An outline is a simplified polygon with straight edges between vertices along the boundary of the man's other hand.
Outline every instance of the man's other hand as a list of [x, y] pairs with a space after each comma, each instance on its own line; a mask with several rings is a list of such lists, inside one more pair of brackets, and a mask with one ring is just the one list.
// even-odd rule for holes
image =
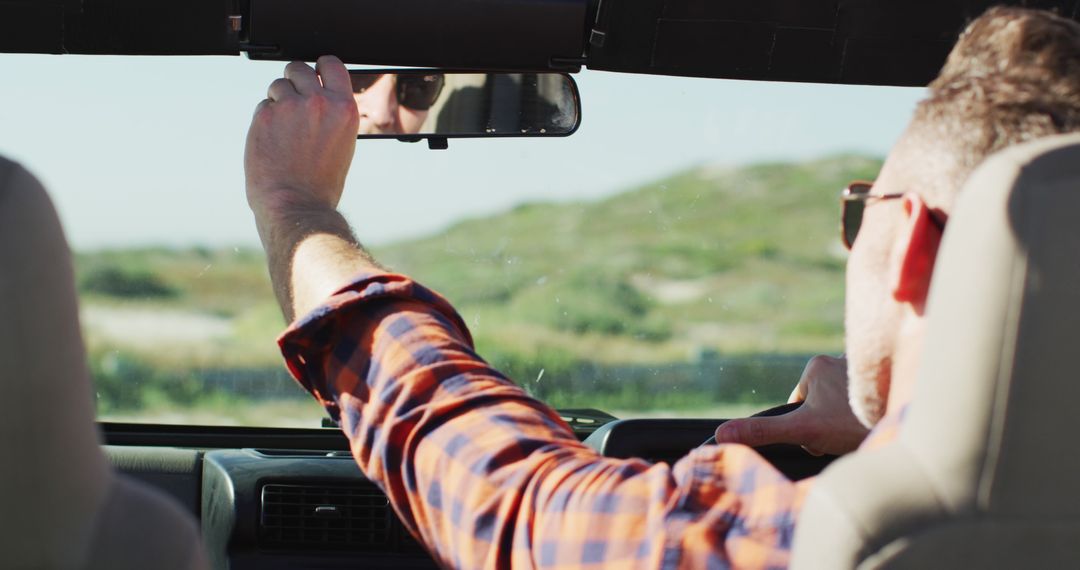
[[797, 410], [780, 416], [735, 419], [724, 423], [716, 431], [717, 443], [739, 443], [755, 447], [772, 444], [799, 444], [813, 454], [841, 455], [855, 450], [869, 432], [855, 417], [849, 404], [846, 359], [818, 355], [809, 361], [788, 402], [804, 402]]
[[291, 62], [286, 68], [283, 76], [270, 85], [267, 98], [256, 109], [248, 135], [245, 152], [247, 198], [256, 218], [268, 223], [267, 218], [296, 207], [307, 210], [320, 208], [335, 209], [340, 199], [348, 170], [354, 154], [359, 117], [352, 93], [350, 77], [343, 63], [337, 57], [325, 56], [318, 59], [315, 69], [302, 62]]

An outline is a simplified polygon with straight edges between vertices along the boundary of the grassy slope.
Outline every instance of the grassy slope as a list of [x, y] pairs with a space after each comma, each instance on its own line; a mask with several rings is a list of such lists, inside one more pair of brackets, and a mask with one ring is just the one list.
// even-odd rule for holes
[[[801, 164], [764, 164], [734, 169], [693, 169], [597, 202], [525, 204], [501, 215], [465, 221], [431, 237], [381, 248], [375, 254], [394, 269], [411, 275], [446, 295], [461, 311], [475, 333], [482, 353], [553, 354], [601, 362], [654, 362], [682, 360], [701, 348], [726, 352], [799, 352], [837, 349], [841, 338], [843, 256], [836, 239], [838, 190], [852, 178], [872, 178], [881, 164], [876, 160], [848, 156]], [[81, 278], [108, 265], [154, 277], [178, 294], [151, 299], [123, 300], [84, 291], [85, 304], [201, 312], [231, 319], [232, 337], [167, 351], [142, 350], [161, 364], [193, 363], [224, 366], [274, 365], [278, 358], [271, 341], [281, 327], [260, 254], [245, 250], [193, 250], [142, 249], [82, 253], [76, 257]], [[107, 345], [90, 332], [91, 346]]]
[[449, 297], [465, 316], [482, 345], [527, 352], [546, 346], [604, 362], [684, 359], [696, 346], [733, 352], [834, 350], [841, 345], [844, 255], [837, 240], [837, 194], [851, 178], [873, 178], [881, 163], [861, 157], [837, 157], [804, 164], [764, 164], [732, 170], [695, 169], [598, 202], [523, 205], [503, 215], [463, 222], [436, 236], [382, 249], [377, 255], [388, 265], [416, 277]]

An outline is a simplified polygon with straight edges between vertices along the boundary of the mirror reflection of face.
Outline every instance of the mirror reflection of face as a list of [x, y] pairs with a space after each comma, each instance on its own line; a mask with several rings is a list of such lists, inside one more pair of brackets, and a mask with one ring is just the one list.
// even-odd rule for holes
[[[354, 77], [354, 96], [360, 115], [358, 135], [396, 134], [415, 134], [419, 132], [429, 113], [430, 103], [424, 108], [414, 108], [421, 105], [415, 105], [407, 95], [408, 85], [400, 85], [397, 74], [382, 74], [365, 77]], [[426, 76], [437, 77], [441, 88], [442, 76]], [[417, 81], [411, 75], [406, 81]]]

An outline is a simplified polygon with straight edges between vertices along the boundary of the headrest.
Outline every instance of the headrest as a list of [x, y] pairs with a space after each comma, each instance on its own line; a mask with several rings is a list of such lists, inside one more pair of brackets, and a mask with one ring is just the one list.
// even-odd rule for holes
[[0, 371], [0, 509], [4, 528], [0, 535], [0, 551], [5, 562], [15, 567], [66, 567], [84, 558], [91, 536], [92, 522], [107, 493], [111, 473], [100, 449], [88, 368], [80, 328], [71, 256], [56, 213], [41, 184], [19, 165], [0, 158]]
[[928, 302], [928, 332], [913, 404], [902, 436], [921, 457], [949, 508], [1014, 513], [1080, 516], [1080, 494], [1071, 491], [1080, 462], [1067, 452], [1080, 428], [1080, 383], [1077, 379], [1080, 339], [1080, 134], [1047, 138], [1006, 150], [990, 159], [972, 175], [961, 194], [942, 243]]
[[1080, 460], [1072, 452], [1075, 434], [1080, 433], [1080, 384], [1076, 360], [1080, 346], [1080, 135], [1050, 137], [1013, 147], [988, 159], [968, 180], [949, 219], [935, 267], [927, 308], [927, 333], [914, 396], [897, 441], [879, 449], [857, 452], [834, 463], [817, 481], [800, 516], [794, 540], [792, 568], [843, 567], [954, 567], [958, 565], [1012, 565], [1019, 559], [1072, 566], [1080, 562], [1080, 495], [1074, 491]]

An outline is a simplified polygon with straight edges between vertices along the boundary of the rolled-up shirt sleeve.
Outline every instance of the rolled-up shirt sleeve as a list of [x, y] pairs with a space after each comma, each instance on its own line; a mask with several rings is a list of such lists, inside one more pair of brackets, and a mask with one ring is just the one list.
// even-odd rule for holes
[[736, 445], [708, 446], [694, 451], [675, 466], [602, 457], [579, 441], [560, 416], [493, 369], [475, 351], [466, 324], [446, 300], [402, 275], [377, 273], [360, 275], [315, 311], [293, 324], [278, 341], [292, 375], [339, 421], [364, 474], [383, 488], [405, 526], [428, 546], [442, 566], [457, 568], [629, 568], [726, 567], [770, 568], [786, 566], [796, 513], [805, 495], [806, 483], [792, 483], [750, 449]]

